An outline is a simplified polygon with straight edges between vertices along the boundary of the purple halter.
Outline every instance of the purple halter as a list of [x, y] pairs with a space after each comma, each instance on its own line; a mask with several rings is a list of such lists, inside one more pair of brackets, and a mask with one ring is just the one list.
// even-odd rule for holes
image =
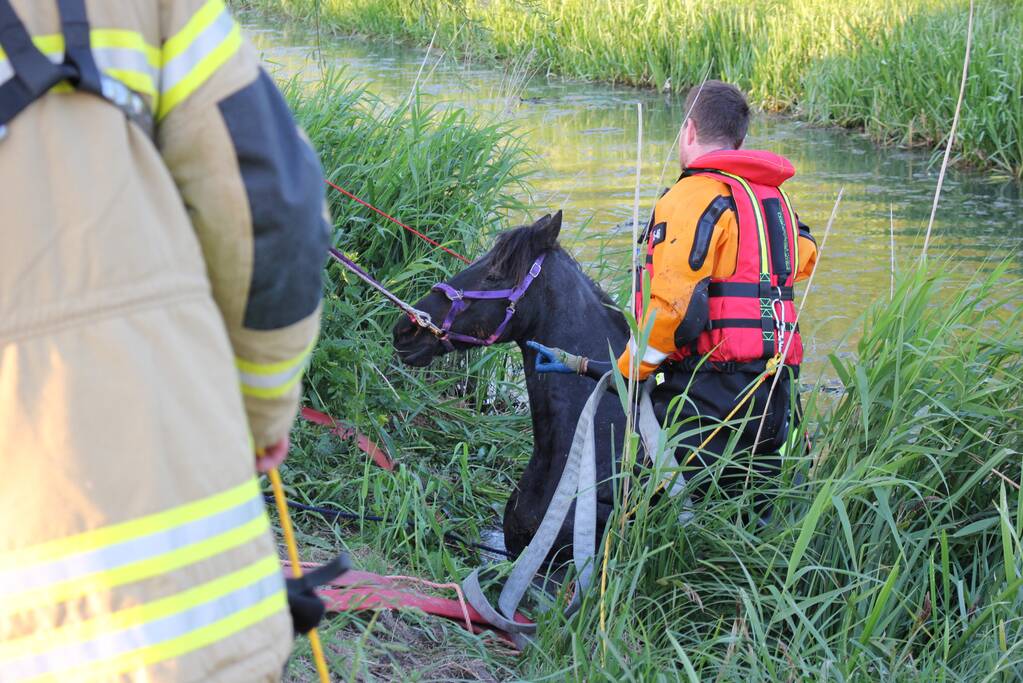
[[[527, 274], [515, 288], [490, 291], [460, 291], [446, 283], [438, 283], [432, 289], [444, 293], [451, 302], [451, 306], [444, 320], [439, 337], [448, 350], [454, 349], [451, 340], [478, 346], [490, 346], [497, 342], [514, 316], [517, 303], [540, 274], [545, 254], [541, 254], [535, 260]], [[451, 331], [451, 327], [458, 315], [468, 307], [466, 300], [498, 300], [506, 298], [509, 302], [504, 320], [489, 337], [483, 339]]]

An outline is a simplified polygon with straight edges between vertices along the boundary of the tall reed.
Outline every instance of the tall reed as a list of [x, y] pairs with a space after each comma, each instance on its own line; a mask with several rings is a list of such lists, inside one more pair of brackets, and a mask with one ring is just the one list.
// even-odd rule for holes
[[[621, 534], [614, 523], [606, 605], [611, 613], [605, 631], [600, 631], [598, 596], [590, 596], [580, 614], [567, 623], [552, 612], [541, 632], [540, 655], [527, 661], [527, 678], [566, 672], [571, 680], [932, 681], [1018, 680], [1023, 673], [1023, 547], [1023, 497], [1019, 496], [1023, 437], [1023, 313], [1007, 309], [999, 294], [1006, 267], [972, 284], [942, 306], [935, 305], [943, 264], [937, 270], [916, 269], [902, 276], [893, 299], [876, 302], [862, 318], [863, 334], [853, 359], [831, 361], [846, 390], [834, 408], [819, 411], [812, 392], [802, 428], [814, 438], [811, 452], [789, 454], [779, 482], [755, 477], [747, 494], [733, 501], [712, 493], [696, 505], [694, 522], [679, 527], [680, 501], [650, 505], [654, 479], [637, 478], [633, 487], [646, 487], [647, 495]], [[766, 526], [749, 519], [755, 495], [768, 494], [776, 501]], [[716, 479], [717, 471], [697, 473], [693, 482]], [[732, 463], [744, 467], [744, 454], [733, 454]]]
[[[579, 681], [1018, 680], [1023, 674], [1023, 496], [1023, 311], [1005, 296], [1006, 263], [948, 297], [939, 276], [954, 265], [935, 262], [902, 271], [893, 294], [864, 312], [855, 355], [830, 359], [844, 392], [825, 409], [812, 390], [779, 480], [752, 477], [750, 490], [732, 500], [715, 491], [716, 468], [693, 476], [710, 482], [710, 494], [696, 505], [694, 522], [679, 527], [680, 500], [656, 500], [648, 472], [628, 472], [635, 517], [612, 519], [607, 591], [587, 596], [581, 612], [566, 622], [554, 611], [542, 616], [539, 642], [522, 656], [514, 659], [458, 628], [416, 618], [348, 615], [332, 620], [324, 632], [334, 669], [343, 676], [371, 680], [476, 678]], [[333, 522], [308, 513], [296, 516], [307, 553], [353, 549], [360, 568], [446, 580], [462, 576], [480, 559], [473, 551], [444, 545], [445, 531], [473, 539], [493, 525], [529, 450], [529, 426], [516, 376], [518, 358], [499, 349], [476, 353], [426, 373], [413, 373], [396, 362], [386, 341], [396, 311], [331, 266], [323, 333], [311, 366], [307, 400], [353, 423], [392, 451], [402, 464], [396, 475], [377, 470], [351, 445], [317, 428], [300, 424], [294, 433], [295, 451], [283, 470], [292, 498], [384, 518], [384, 522]], [[456, 112], [425, 107], [414, 101], [389, 109], [338, 73], [316, 90], [292, 81], [287, 95], [321, 153], [328, 176], [451, 245], [478, 255], [527, 187], [531, 157], [505, 130]], [[334, 198], [335, 242], [411, 299], [460, 264], [423, 246], [358, 206]], [[774, 499], [773, 514], [764, 526], [749, 518], [757, 494]], [[468, 190], [444, 182], [448, 174], [460, 174]], [[743, 452], [729, 455], [738, 467], [747, 463]], [[686, 424], [668, 428], [669, 443]], [[794, 447], [812, 436], [812, 450]]]
[[[442, 46], [485, 58], [516, 59], [529, 54], [536, 68], [570, 76], [682, 91], [700, 82], [709, 68], [710, 77], [736, 82], [764, 109], [794, 112], [818, 122], [862, 129], [880, 142], [940, 147], [953, 114], [963, 58], [968, 0], [865, 0], [856, 4], [835, 0], [760, 0], [528, 0], [239, 0], [236, 4], [300, 18], [317, 17], [326, 30], [395, 37], [426, 43], [435, 35]], [[973, 66], [955, 149], [961, 162], [996, 168], [1020, 178], [1023, 165], [1023, 3], [1013, 0], [978, 3]]]

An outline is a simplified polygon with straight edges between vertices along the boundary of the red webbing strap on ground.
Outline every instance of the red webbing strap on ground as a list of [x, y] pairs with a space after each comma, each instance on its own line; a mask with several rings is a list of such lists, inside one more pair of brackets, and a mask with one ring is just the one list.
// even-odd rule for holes
[[472, 263], [469, 259], [447, 247], [444, 246], [423, 233], [407, 225], [350, 192], [342, 188], [329, 180], [325, 179], [325, 183], [332, 188], [390, 221], [421, 238], [425, 241], [436, 247], [461, 260], [467, 264]]
[[307, 421], [330, 428], [331, 432], [343, 440], [355, 439], [359, 449], [371, 457], [376, 464], [388, 471], [393, 471], [395, 466], [387, 452], [374, 442], [353, 428], [344, 425], [331, 416], [304, 406], [301, 410], [301, 417]]
[[[436, 584], [411, 577], [390, 577], [364, 571], [350, 570], [331, 581], [329, 587], [318, 588], [317, 592], [324, 601], [328, 613], [384, 609], [391, 610], [410, 608], [419, 609], [425, 613], [451, 620], [478, 634], [484, 631], [493, 631], [514, 648], [514, 643], [507, 633], [491, 625], [473, 608], [464, 601], [457, 584]], [[459, 599], [449, 599], [426, 594], [411, 589], [401, 583], [412, 581], [436, 588], [450, 588], [458, 594]], [[523, 616], [517, 613], [515, 620], [521, 623], [531, 623]], [[290, 563], [284, 562], [285, 574], [290, 576]]]

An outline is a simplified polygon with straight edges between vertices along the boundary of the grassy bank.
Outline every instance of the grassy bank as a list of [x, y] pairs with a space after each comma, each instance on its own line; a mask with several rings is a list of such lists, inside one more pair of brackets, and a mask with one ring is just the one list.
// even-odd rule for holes
[[[474, 557], [470, 551], [444, 545], [445, 531], [476, 540], [486, 526], [496, 526], [495, 508], [503, 502], [529, 444], [529, 415], [517, 397], [517, 369], [505, 348], [449, 359], [425, 372], [413, 373], [395, 360], [389, 341], [397, 310], [335, 263], [328, 265], [322, 331], [308, 374], [305, 403], [343, 419], [394, 454], [401, 466], [395, 476], [379, 470], [349, 441], [341, 441], [322, 428], [299, 423], [294, 431], [292, 456], [282, 471], [290, 498], [305, 503], [323, 505], [351, 513], [384, 517], [385, 521], [331, 525], [309, 514], [296, 516], [304, 555], [316, 559], [343, 548], [352, 551], [360, 569], [446, 579], [461, 574]], [[320, 153], [326, 177], [471, 258], [479, 255], [510, 212], [523, 208], [519, 196], [528, 196], [532, 157], [509, 129], [474, 119], [463, 112], [433, 109], [413, 99], [398, 106], [385, 105], [338, 71], [313, 86], [287, 82], [284, 89], [295, 115]], [[461, 678], [465, 667], [478, 667], [479, 677], [511, 671], [487, 652], [485, 643], [454, 626], [407, 615], [340, 616], [325, 627], [325, 639], [335, 672], [356, 672], [356, 679], [396, 680], [418, 675], [431, 680]], [[406, 300], [415, 301], [463, 264], [328, 188], [336, 245]], [[288, 680], [308, 682], [313, 676], [303, 640]]]
[[[336, 680], [819, 681], [1009, 681], [1023, 676], [1023, 498], [1019, 494], [1023, 440], [1023, 318], [1002, 300], [1004, 269], [963, 289], [951, 300], [938, 294], [944, 262], [931, 270], [905, 271], [893, 298], [874, 303], [857, 324], [864, 332], [853, 357], [832, 360], [846, 391], [828, 411], [819, 410], [812, 391], [805, 398], [813, 451], [788, 458], [779, 482], [756, 481], [744, 499], [728, 501], [713, 493], [697, 506], [695, 523], [679, 528], [677, 503], [650, 505], [652, 482], [637, 477], [631, 483], [634, 520], [614, 520], [605, 592], [594, 591], [570, 622], [544, 614], [538, 645], [517, 658], [449, 623], [409, 613], [342, 614], [325, 625], [324, 636]], [[356, 448], [316, 427], [297, 425], [293, 455], [282, 469], [290, 496], [296, 500], [384, 518], [384, 522], [330, 522], [315, 514], [296, 514], [304, 556], [314, 559], [348, 548], [360, 569], [459, 581], [480, 559], [474, 551], [442, 541], [448, 530], [471, 539], [493, 526], [530, 449], [529, 420], [521, 397], [517, 352], [491, 348], [415, 373], [395, 362], [388, 341], [395, 310], [330, 265], [324, 331], [310, 370], [306, 401], [348, 421], [388, 448], [402, 465], [394, 475], [375, 468]], [[437, 111], [413, 102], [388, 108], [337, 73], [316, 88], [289, 86], [289, 100], [322, 156], [328, 176], [470, 256], [478, 255], [519, 204], [514, 198], [528, 187], [531, 156], [508, 131], [455, 111]], [[461, 264], [332, 193], [336, 244], [413, 300]], [[758, 491], [776, 499], [773, 519], [764, 527], [736, 523]], [[288, 680], [311, 681], [308, 654], [302, 641]]]
[[[401, 38], [425, 44], [437, 33], [438, 44], [477, 58], [527, 60], [535, 71], [682, 91], [708, 75], [738, 83], [763, 109], [792, 112], [815, 122], [863, 129], [879, 142], [939, 148], [947, 141], [958, 93], [966, 41], [967, 0], [865, 0], [856, 4], [835, 0], [756, 2], [733, 0], [486, 0], [243, 0], [236, 4], [305, 20], [315, 18], [324, 31]], [[1019, 179], [1023, 165], [1023, 1], [999, 0], [978, 3], [971, 71], [963, 113], [954, 148], [959, 162], [1006, 171]]]

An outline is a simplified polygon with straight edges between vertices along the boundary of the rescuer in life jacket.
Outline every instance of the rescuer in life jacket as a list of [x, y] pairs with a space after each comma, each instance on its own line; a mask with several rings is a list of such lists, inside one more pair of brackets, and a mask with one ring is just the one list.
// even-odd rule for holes
[[[637, 345], [632, 339], [616, 363], [626, 378], [636, 371], [639, 381], [655, 377], [652, 398], [660, 423], [687, 420], [683, 429], [693, 433], [681, 443], [695, 450], [766, 372], [784, 360], [778, 384], [769, 398], [772, 381], [763, 382], [734, 418], [742, 424], [722, 429], [693, 459], [689, 467], [709, 466], [726, 451], [730, 439], [737, 438], [732, 453], [753, 452], [753, 470], [767, 477], [780, 470], [779, 454], [789, 433], [791, 408], [799, 400], [794, 391], [803, 352], [793, 300], [793, 284], [810, 276], [816, 262], [816, 244], [807, 227], [800, 222], [781, 185], [796, 173], [790, 161], [771, 152], [741, 150], [751, 113], [743, 93], [731, 84], [710, 80], [689, 93], [685, 108], [691, 113], [680, 134], [681, 178], [658, 201], [642, 241], [644, 264], [637, 275], [648, 291], [637, 285], [636, 313], [642, 330], [654, 317], [644, 356], [633, 358]], [[578, 372], [598, 379], [612, 364], [591, 360], [529, 342], [538, 352], [538, 372]], [[719, 483], [728, 491], [747, 479], [749, 466], [727, 467]], [[670, 399], [685, 393], [688, 397], [676, 402], [668, 416]], [[764, 410], [766, 415], [758, 444], [754, 444]], [[644, 294], [649, 296], [649, 309], [641, 311]]]
[[0, 445], [0, 681], [277, 682], [292, 646], [293, 626], [275, 541], [256, 474], [282, 461], [301, 392], [301, 379], [319, 327], [323, 267], [329, 236], [321, 167], [276, 88], [222, 0], [0, 0]]

